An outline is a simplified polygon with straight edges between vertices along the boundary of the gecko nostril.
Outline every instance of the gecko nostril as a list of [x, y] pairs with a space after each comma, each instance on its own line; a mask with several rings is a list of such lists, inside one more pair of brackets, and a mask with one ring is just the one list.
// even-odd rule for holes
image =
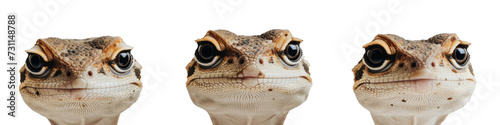
[[259, 59], [259, 63], [261, 64], [265, 64], [264, 63], [263, 59]]
[[418, 65], [417, 64], [416, 62], [412, 62], [411, 65], [412, 68], [414, 68]]
[[243, 59], [242, 57], [239, 61], [240, 64], [243, 64], [245, 61], [244, 57]]
[[88, 71], [88, 75], [91, 76], [93, 75], [93, 72], [92, 71]]
[[67, 76], [71, 76], [71, 72], [68, 71], [66, 74]]
[[431, 65], [433, 67], [435, 67], [435, 62], [432, 62]]

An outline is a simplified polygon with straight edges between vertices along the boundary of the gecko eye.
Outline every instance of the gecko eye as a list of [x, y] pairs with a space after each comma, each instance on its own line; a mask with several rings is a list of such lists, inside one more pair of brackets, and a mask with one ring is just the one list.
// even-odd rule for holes
[[203, 44], [201, 45], [200, 45], [198, 49], [198, 53], [202, 59], [208, 61], [208, 62], [212, 60], [215, 56], [215, 46], [212, 44]]
[[460, 69], [464, 68], [468, 61], [470, 57], [470, 56], [467, 50], [467, 46], [463, 45], [458, 45], [460, 46], [457, 46], [452, 54], [449, 58], [449, 60], [453, 65], [455, 67], [459, 69]]
[[301, 54], [300, 52], [300, 48], [298, 44], [289, 44], [285, 50], [285, 53], [288, 59], [290, 59], [292, 61], [297, 61], [297, 60]]
[[381, 46], [379, 45], [374, 45], [366, 48], [364, 58], [363, 56], [363, 61], [367, 66], [371, 72], [380, 72], [384, 71], [388, 69], [392, 66], [392, 62], [393, 56], [387, 54], [386, 50]]
[[133, 63], [134, 62], [133, 57], [130, 52], [130, 50], [125, 50], [127, 51], [121, 51], [121, 52], [117, 54], [115, 58], [111, 64], [113, 68], [114, 69], [119, 73], [125, 73], [129, 71], [132, 67]]
[[215, 46], [215, 45], [210, 42], [206, 41], [204, 41], [198, 43], [198, 47], [195, 53], [195, 60], [198, 61], [202, 68], [212, 68], [216, 66], [220, 63], [221, 59], [220, 53]]
[[367, 51], [366, 56], [370, 65], [370, 66], [375, 67], [379, 67], [383, 64], [386, 59], [388, 55], [387, 54], [384, 50], [381, 50], [384, 48], [380, 48], [376, 47], [378, 48], [374, 48]]
[[35, 77], [44, 77], [50, 73], [47, 72], [50, 72], [50, 68], [48, 64], [48, 62], [44, 61], [44, 60], [40, 55], [32, 53], [29, 53], [28, 57], [26, 61], [27, 68], [30, 73]]
[[126, 51], [124, 52], [120, 52], [117, 56], [115, 60], [115, 61], [117, 65], [120, 69], [124, 70], [128, 69], [131, 65], [132, 61], [132, 54], [131, 56], [130, 51]]
[[301, 59], [302, 55], [301, 49], [299, 45], [299, 42], [293, 41], [289, 43], [283, 52], [283, 54], [281, 56], [282, 59], [287, 65], [294, 66], [298, 64], [300, 59]]

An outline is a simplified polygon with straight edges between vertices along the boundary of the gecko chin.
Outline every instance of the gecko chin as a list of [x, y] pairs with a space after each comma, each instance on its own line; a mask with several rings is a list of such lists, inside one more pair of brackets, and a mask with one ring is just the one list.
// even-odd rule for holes
[[94, 116], [111, 115], [109, 116], [117, 115], [132, 105], [138, 98], [141, 90], [140, 87], [135, 84], [129, 84], [120, 86], [103, 88], [88, 88], [84, 89], [80, 88], [69, 89], [49, 88], [44, 88], [24, 87], [21, 91], [24, 100], [31, 100], [29, 101], [25, 101], [29, 107], [44, 116], [48, 118], [75, 117], [90, 116]]
[[[308, 79], [301, 77], [295, 77], [291, 78], [244, 78], [228, 79], [228, 78], [216, 80], [212, 79], [195, 79], [186, 87], [194, 104], [212, 113], [267, 113], [288, 111], [300, 105], [307, 99], [311, 84]], [[245, 86], [245, 79], [250, 80], [254, 80], [259, 83], [250, 88]], [[285, 86], [282, 84], [287, 84], [291, 86]], [[266, 107], [262, 107], [261, 105], [267, 105]], [[229, 82], [231, 81], [236, 81], [233, 83]], [[289, 104], [287, 105], [281, 105], [283, 104]]]
[[432, 114], [438, 111], [447, 114], [452, 112], [464, 106], [469, 100], [474, 89], [475, 83], [473, 80], [446, 80], [424, 79], [416, 79], [414, 80], [407, 80], [390, 82], [370, 83], [361, 83], [355, 88], [355, 92], [358, 102], [364, 107], [373, 113], [387, 115], [395, 115], [400, 114], [417, 115]]

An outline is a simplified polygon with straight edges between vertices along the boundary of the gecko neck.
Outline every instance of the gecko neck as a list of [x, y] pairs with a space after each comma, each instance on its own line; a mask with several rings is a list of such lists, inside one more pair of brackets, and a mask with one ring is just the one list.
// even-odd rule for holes
[[411, 115], [409, 115], [391, 116], [385, 115], [378, 115], [371, 113], [373, 114], [371, 114], [375, 124], [378, 125], [440, 125], [444, 120], [447, 116], [447, 114], [424, 115], [419, 116]]
[[48, 119], [52, 125], [117, 125], [118, 121], [119, 115], [115, 115], [117, 116], [109, 116], [93, 117], [89, 117], [91, 118], [86, 117], [70, 119]]
[[282, 113], [268, 114], [219, 114], [209, 113], [210, 116], [212, 121], [213, 125], [283, 125], [285, 119], [288, 112], [280, 112]]

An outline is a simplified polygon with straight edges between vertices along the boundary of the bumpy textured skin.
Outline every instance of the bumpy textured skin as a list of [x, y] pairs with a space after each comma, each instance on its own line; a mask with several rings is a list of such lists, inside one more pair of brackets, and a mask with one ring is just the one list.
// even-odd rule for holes
[[[387, 45], [396, 55], [395, 61], [392, 67], [386, 71], [378, 73], [369, 72], [367, 67], [363, 60], [358, 63], [352, 70], [355, 77], [354, 91], [360, 104], [371, 112], [375, 124], [385, 125], [396, 124], [406, 124], [421, 125], [440, 124], [446, 117], [450, 113], [464, 106], [470, 98], [472, 94], [476, 83], [470, 62], [462, 69], [455, 68], [446, 57], [450, 49], [457, 46], [451, 43], [466, 42], [459, 40], [455, 34], [439, 34], [426, 40], [406, 40], [398, 36], [389, 34], [379, 35], [369, 44], [375, 44], [377, 41]], [[430, 88], [422, 87], [424, 83], [430, 83]]]
[[[223, 53], [223, 58], [220, 64], [216, 67], [208, 69], [202, 69], [194, 58], [186, 67], [188, 71], [187, 89], [194, 104], [204, 109], [210, 114], [213, 124], [254, 124], [258, 125], [277, 124], [282, 124], [288, 111], [301, 104], [306, 100], [309, 91], [312, 84], [309, 72], [309, 64], [302, 58], [297, 66], [291, 67], [284, 64], [277, 53], [284, 50], [284, 47], [291, 41], [297, 41], [301, 42], [302, 40], [293, 37], [288, 30], [271, 30], [260, 35], [250, 36], [240, 36], [225, 30], [216, 30], [214, 31], [208, 31], [205, 37], [198, 41], [210, 41], [219, 46]], [[249, 78], [244, 74], [250, 70], [254, 70], [257, 78]], [[250, 81], [258, 80], [254, 83]]]
[[34, 48], [41, 48], [41, 50], [30, 51], [29, 53], [36, 53], [43, 56], [53, 65], [49, 75], [41, 78], [35, 77], [27, 70], [26, 63], [20, 71], [21, 77], [20, 92], [25, 102], [31, 109], [48, 118], [52, 124], [116, 124], [119, 114], [133, 104], [139, 96], [142, 84], [140, 80], [140, 64], [134, 61], [132, 69], [126, 74], [122, 75], [118, 75], [112, 72], [109, 63], [122, 48], [124, 44], [120, 37], [113, 37], [106, 36], [102, 37], [83, 39], [63, 39], [55, 38], [39, 39]]

